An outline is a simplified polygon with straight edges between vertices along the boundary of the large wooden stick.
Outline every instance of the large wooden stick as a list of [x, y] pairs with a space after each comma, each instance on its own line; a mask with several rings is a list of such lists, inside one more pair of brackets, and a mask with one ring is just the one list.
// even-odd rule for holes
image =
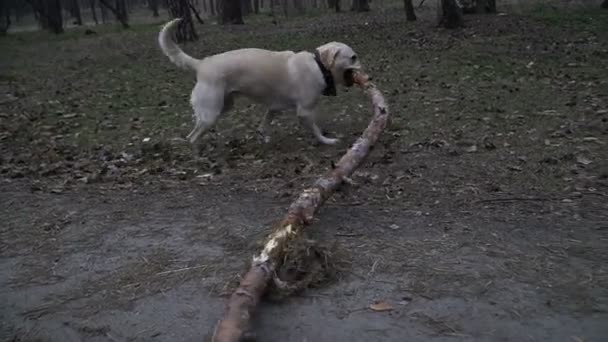
[[259, 254], [254, 256], [251, 267], [241, 280], [239, 286], [229, 299], [224, 317], [216, 327], [212, 338], [212, 342], [236, 342], [245, 340], [252, 336], [251, 323], [252, 315], [270, 280], [276, 278], [275, 271], [281, 265], [287, 245], [299, 236], [305, 226], [311, 223], [314, 214], [321, 205], [364, 160], [387, 124], [389, 113], [384, 98], [380, 92], [364, 73], [356, 73], [354, 77], [355, 83], [361, 86], [372, 101], [374, 115], [370, 123], [362, 135], [339, 161], [334, 168], [318, 179], [312, 187], [305, 189], [297, 199], [290, 206], [286, 215], [282, 221], [268, 237], [263, 249]]

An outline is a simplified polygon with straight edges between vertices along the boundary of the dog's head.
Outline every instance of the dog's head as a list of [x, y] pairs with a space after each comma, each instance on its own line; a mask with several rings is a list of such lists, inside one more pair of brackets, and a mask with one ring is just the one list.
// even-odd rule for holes
[[341, 84], [349, 87], [354, 85], [353, 72], [363, 69], [358, 56], [348, 45], [337, 42], [329, 42], [317, 48], [321, 61], [326, 68], [331, 71], [333, 77], [337, 84]]

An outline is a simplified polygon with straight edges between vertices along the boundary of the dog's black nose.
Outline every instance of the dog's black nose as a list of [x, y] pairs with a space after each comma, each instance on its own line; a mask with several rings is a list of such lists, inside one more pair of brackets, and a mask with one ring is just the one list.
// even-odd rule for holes
[[370, 75], [368, 78], [369, 81], [372, 81], [373, 79], [372, 75], [371, 77]]

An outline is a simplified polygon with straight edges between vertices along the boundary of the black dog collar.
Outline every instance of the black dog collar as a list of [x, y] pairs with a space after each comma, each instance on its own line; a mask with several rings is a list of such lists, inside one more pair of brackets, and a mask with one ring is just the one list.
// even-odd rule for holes
[[322, 93], [325, 96], [337, 96], [336, 88], [333, 76], [329, 70], [325, 67], [321, 61], [319, 52], [315, 48], [314, 54], [315, 60], [318, 66], [322, 73], [326, 86]]

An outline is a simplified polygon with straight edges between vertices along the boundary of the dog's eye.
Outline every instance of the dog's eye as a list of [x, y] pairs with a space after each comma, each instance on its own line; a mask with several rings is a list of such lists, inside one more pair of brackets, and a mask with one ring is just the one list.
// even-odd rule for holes
[[357, 61], [357, 57], [358, 56], [354, 55], [351, 57], [351, 62], [354, 63]]

